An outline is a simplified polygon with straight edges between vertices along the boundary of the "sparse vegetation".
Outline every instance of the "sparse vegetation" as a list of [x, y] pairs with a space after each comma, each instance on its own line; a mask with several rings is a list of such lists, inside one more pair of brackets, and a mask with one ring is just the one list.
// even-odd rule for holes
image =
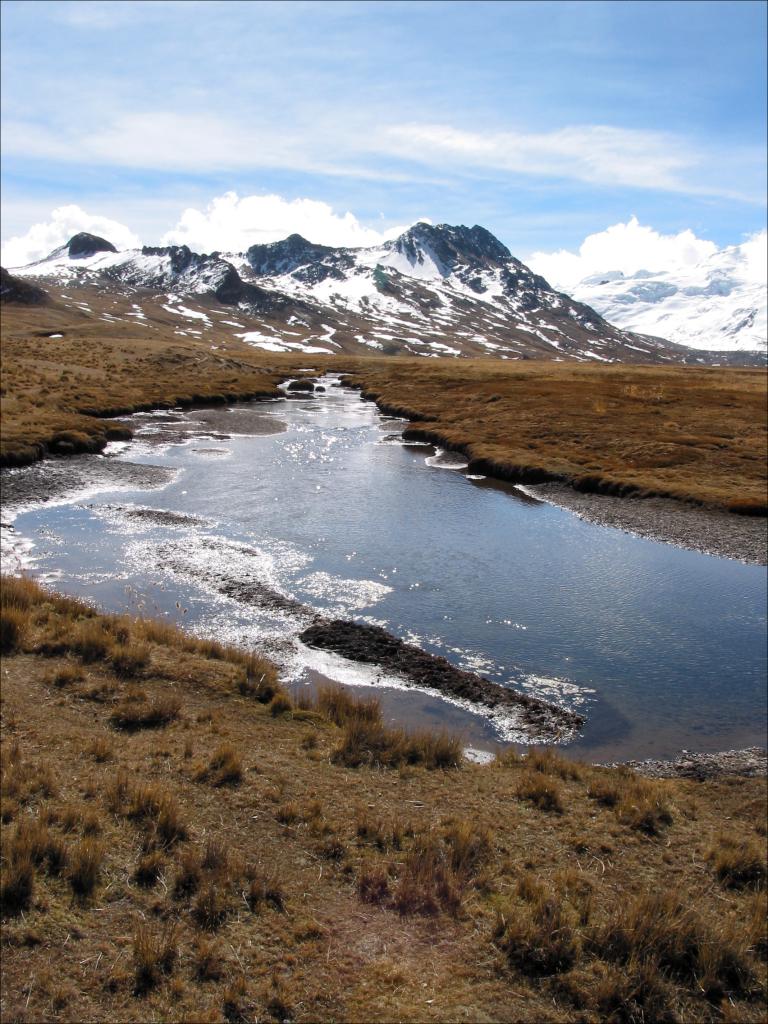
[[116, 728], [130, 731], [145, 728], [157, 728], [167, 725], [178, 717], [181, 706], [181, 699], [175, 695], [164, 695], [151, 700], [144, 695], [135, 700], [129, 693], [125, 700], [115, 707], [110, 716], [110, 721]]
[[616, 494], [657, 494], [743, 513], [766, 515], [766, 467], [765, 374], [759, 370], [614, 365], [604, 366], [494, 360], [348, 359], [353, 381], [386, 409], [419, 421], [409, 429], [409, 436], [467, 454], [471, 471], [521, 482], [560, 479], [582, 490]]
[[[2, 717], [2, 835], [3, 998], [33, 1019], [129, 1021], [157, 1017], [183, 1020], [260, 1019], [289, 1012], [310, 1019], [414, 1019], [427, 1007], [435, 1019], [485, 1018], [540, 1022], [687, 1020], [752, 1024], [765, 1010], [765, 780], [655, 781], [628, 772], [574, 764], [551, 752], [505, 753], [488, 767], [462, 762], [460, 742], [447, 743], [448, 757], [433, 756], [442, 739], [423, 740], [383, 724], [380, 706], [363, 691], [321, 691], [313, 702], [305, 691], [288, 714], [272, 715], [269, 701], [245, 699], [238, 689], [250, 655], [186, 637], [166, 625], [94, 615], [83, 605], [22, 581], [10, 585], [29, 617], [23, 650], [4, 658]], [[150, 668], [141, 679], [119, 676], [109, 658], [85, 663], [69, 644], [92, 618], [108, 645], [146, 644]], [[183, 694], [183, 709], [161, 729], [115, 729], [112, 713]]]
[[709, 857], [716, 875], [723, 884], [731, 888], [739, 888], [750, 887], [758, 889], [765, 887], [768, 876], [768, 867], [764, 842], [761, 847], [754, 839], [744, 837], [720, 836], [716, 844], [709, 852]]
[[207, 767], [200, 769], [195, 777], [200, 781], [209, 781], [213, 786], [236, 785], [242, 781], [243, 771], [240, 756], [230, 744], [223, 744], [215, 751]]

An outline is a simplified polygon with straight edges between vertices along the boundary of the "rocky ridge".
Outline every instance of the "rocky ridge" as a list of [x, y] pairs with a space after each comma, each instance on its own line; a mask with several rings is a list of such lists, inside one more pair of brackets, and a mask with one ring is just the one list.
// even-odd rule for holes
[[711, 363], [718, 354], [703, 355], [653, 337], [628, 332], [611, 324], [591, 307], [555, 289], [516, 258], [485, 228], [418, 223], [395, 239], [367, 249], [317, 245], [296, 234], [276, 243], [252, 246], [244, 253], [197, 254], [185, 246], [151, 246], [119, 252], [107, 240], [83, 232], [42, 260], [14, 271], [19, 275], [41, 280], [67, 304], [72, 289], [78, 289], [77, 308], [90, 313], [89, 297], [108, 294], [117, 307], [103, 318], [147, 320], [143, 304], [157, 303], [176, 320], [176, 333], [212, 338], [228, 333], [262, 350], [336, 354], [398, 354], [432, 356], [488, 356], [504, 359], [548, 359], [611, 362]]

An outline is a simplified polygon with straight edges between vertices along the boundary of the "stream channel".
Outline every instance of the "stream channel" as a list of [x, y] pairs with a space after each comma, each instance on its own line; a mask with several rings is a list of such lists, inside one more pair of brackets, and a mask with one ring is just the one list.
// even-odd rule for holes
[[407, 686], [382, 672], [306, 646], [296, 639], [315, 613], [376, 625], [461, 667], [582, 713], [587, 721], [565, 751], [593, 761], [675, 756], [680, 750], [713, 751], [765, 744], [766, 569], [663, 544], [592, 524], [508, 485], [467, 476], [458, 457], [401, 441], [404, 422], [385, 417], [331, 377], [320, 380], [325, 392], [266, 403], [139, 414], [128, 419], [136, 432], [134, 441], [111, 444], [104, 455], [59, 459], [3, 473], [4, 508], [7, 568], [22, 567], [58, 590], [83, 597], [106, 610], [163, 617], [195, 633], [268, 652], [294, 688], [326, 678], [378, 688], [386, 717], [410, 727], [437, 726], [459, 731], [469, 748], [490, 752], [500, 743], [532, 741], [511, 724]]

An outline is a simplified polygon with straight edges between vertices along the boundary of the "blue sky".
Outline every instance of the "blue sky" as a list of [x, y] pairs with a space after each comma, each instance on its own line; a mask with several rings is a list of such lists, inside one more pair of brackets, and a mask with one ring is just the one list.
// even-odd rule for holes
[[[64, 2], [9, 0], [2, 5], [2, 237], [19, 236], [63, 205], [121, 223], [147, 244], [174, 230], [187, 207], [202, 213], [223, 194], [283, 197], [272, 209], [279, 232], [280, 212], [299, 197], [330, 205], [335, 216], [353, 214], [362, 240], [424, 216], [435, 222], [484, 224], [517, 254], [577, 247], [586, 235], [635, 216], [657, 231], [671, 235], [687, 229], [720, 245], [736, 243], [765, 226], [766, 4], [748, 0], [669, 2], [350, 2]], [[323, 232], [318, 216], [307, 227]], [[298, 207], [285, 222], [295, 228]]]

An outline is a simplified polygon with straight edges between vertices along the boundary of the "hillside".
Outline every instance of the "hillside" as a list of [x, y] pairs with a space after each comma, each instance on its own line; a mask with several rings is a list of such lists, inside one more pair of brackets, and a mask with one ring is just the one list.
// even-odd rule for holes
[[569, 763], [549, 753], [506, 754], [485, 766], [462, 763], [450, 738], [406, 737], [382, 723], [374, 702], [327, 690], [315, 705], [282, 694], [267, 663], [149, 622], [97, 616], [81, 603], [48, 595], [29, 582], [3, 581], [2, 1020], [15, 1021], [485, 1020], [532, 1022], [758, 1021], [765, 1013], [765, 779], [647, 780], [630, 772]]
[[196, 254], [185, 246], [149, 247], [119, 252], [107, 240], [82, 232], [41, 260], [13, 272], [41, 282], [60, 305], [111, 325], [131, 322], [149, 330], [172, 323], [175, 337], [199, 337], [212, 345], [241, 340], [260, 351], [317, 355], [378, 354], [395, 355], [488, 357], [501, 360], [538, 359], [590, 362], [707, 363], [735, 358], [724, 353], [697, 353], [658, 338], [630, 333], [612, 325], [592, 308], [556, 290], [517, 259], [485, 228], [418, 223], [396, 239], [373, 248], [338, 248], [316, 245], [295, 234], [280, 242], [253, 246], [243, 253]]

